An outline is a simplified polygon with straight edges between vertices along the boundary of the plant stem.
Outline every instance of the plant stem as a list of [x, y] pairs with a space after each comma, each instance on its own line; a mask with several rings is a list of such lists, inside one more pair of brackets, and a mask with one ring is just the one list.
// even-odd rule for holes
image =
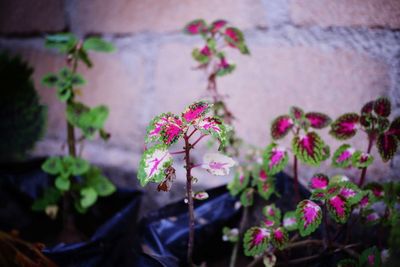
[[296, 155], [294, 155], [294, 165], [293, 169], [294, 175], [294, 185], [295, 197], [295, 201], [296, 203], [300, 201], [299, 183], [298, 180], [298, 160]]
[[323, 207], [323, 216], [324, 230], [324, 237], [323, 239], [324, 243], [324, 247], [325, 249], [331, 246], [331, 242], [332, 243], [328, 227], [327, 214], [327, 212], [326, 203]]
[[207, 136], [208, 135], [204, 134], [200, 136], [191, 146], [192, 148], [200, 141], [202, 141], [200, 140]]
[[189, 266], [193, 266], [193, 261], [192, 259], [194, 243], [194, 233], [195, 235], [194, 228], [195, 224], [194, 211], [193, 197], [192, 188], [192, 178], [191, 174], [192, 164], [190, 158], [190, 151], [193, 147], [193, 145], [189, 143], [189, 137], [185, 132], [184, 138], [185, 144], [184, 151], [185, 149], [186, 173], [186, 186], [188, 202], [189, 222], [189, 236], [188, 240], [187, 261], [189, 265]]
[[[367, 167], [365, 167], [364, 169], [363, 167], [360, 178], [358, 185], [360, 188], [364, 184], [365, 176], [366, 178]], [[372, 134], [369, 134], [368, 137], [369, 140], [367, 152], [369, 154], [371, 151], [375, 138], [376, 137]]]
[[244, 230], [247, 223], [248, 215], [249, 211], [249, 207], [244, 207], [243, 212], [240, 223], [239, 228], [238, 240], [235, 244], [231, 255], [229, 267], [235, 267], [238, 251], [240, 247], [243, 236]]

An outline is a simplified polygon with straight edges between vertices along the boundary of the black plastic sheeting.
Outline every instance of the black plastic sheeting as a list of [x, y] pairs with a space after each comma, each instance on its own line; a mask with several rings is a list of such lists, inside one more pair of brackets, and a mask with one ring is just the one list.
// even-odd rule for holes
[[[182, 200], [164, 207], [147, 215], [137, 224], [139, 206], [142, 192], [125, 189], [119, 189], [112, 196], [99, 199], [97, 204], [85, 215], [79, 215], [76, 219], [77, 226], [90, 237], [86, 242], [70, 244], [54, 244], [45, 248], [44, 253], [61, 267], [143, 267], [170, 267], [185, 266], [188, 236], [188, 208], [186, 203]], [[18, 229], [22, 238], [34, 242], [40, 241], [48, 243], [48, 237], [57, 235], [60, 231], [61, 223], [50, 220], [45, 214], [30, 211], [32, 200], [38, 197], [42, 192], [42, 188], [50, 184], [53, 178], [41, 171], [40, 166], [43, 160], [39, 160], [28, 163], [15, 165], [0, 166], [0, 229], [4, 231]], [[239, 198], [230, 196], [224, 185], [207, 191], [210, 197], [204, 201], [195, 201], [195, 233], [194, 262], [212, 261], [229, 256], [233, 245], [228, 242], [222, 242], [222, 230], [223, 226], [237, 227], [242, 210], [234, 207]], [[293, 206], [293, 180], [287, 175], [281, 173], [276, 176], [276, 188], [281, 197], [270, 199], [284, 212]], [[306, 197], [310, 194], [305, 188], [300, 186], [301, 197]]]

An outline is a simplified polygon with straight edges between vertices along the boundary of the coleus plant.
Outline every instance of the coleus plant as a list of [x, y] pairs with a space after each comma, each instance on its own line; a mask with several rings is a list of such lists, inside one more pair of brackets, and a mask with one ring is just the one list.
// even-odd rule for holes
[[361, 131], [366, 133], [368, 140], [367, 152], [357, 150], [348, 144], [343, 144], [336, 150], [332, 159], [332, 165], [341, 168], [355, 167], [362, 169], [359, 181], [359, 186], [363, 186], [368, 166], [371, 165], [374, 159], [371, 153], [373, 146], [377, 146], [379, 154], [384, 162], [391, 160], [394, 156], [398, 148], [400, 141], [400, 116], [390, 120], [389, 117], [391, 113], [391, 104], [390, 100], [384, 97], [380, 97], [373, 101], [370, 101], [362, 107], [360, 113], [347, 113], [342, 115], [331, 124], [330, 134], [340, 140], [347, 140], [353, 137]]
[[[82, 75], [77, 72], [80, 62], [90, 68], [94, 65], [89, 55], [91, 51], [98, 52], [113, 52], [115, 49], [113, 45], [98, 37], [90, 37], [84, 40], [80, 40], [71, 33], [61, 33], [47, 36], [45, 44], [47, 48], [54, 49], [66, 56], [66, 66], [56, 73], [48, 73], [43, 77], [42, 82], [45, 86], [55, 89], [58, 99], [66, 105], [66, 113], [68, 155], [50, 157], [43, 163], [42, 168], [45, 172], [55, 177], [54, 186], [46, 189], [42, 197], [36, 200], [33, 205], [33, 210], [44, 210], [52, 217], [56, 216], [60, 199], [63, 198], [63, 206], [64, 212], [69, 213], [72, 204], [78, 212], [83, 213], [96, 202], [97, 198], [107, 196], [113, 193], [116, 189], [109, 179], [102, 174], [100, 170], [78, 155], [76, 146], [78, 142], [82, 142], [86, 139], [93, 139], [97, 134], [106, 141], [110, 136], [103, 128], [109, 112], [108, 108], [103, 105], [97, 106], [92, 108], [78, 101], [76, 97], [81, 94], [81, 88], [87, 83]], [[77, 128], [83, 134], [78, 140], [75, 136]]]
[[283, 115], [279, 116], [272, 122], [271, 129], [271, 135], [274, 142], [267, 146], [263, 155], [264, 167], [269, 175], [273, 175], [283, 170], [286, 166], [289, 160], [289, 149], [279, 145], [276, 141], [282, 139], [291, 132], [293, 136], [291, 144], [291, 151], [294, 156], [293, 172], [294, 178], [294, 184], [297, 200], [299, 200], [298, 177], [298, 161], [311, 166], [317, 167], [330, 156], [330, 151], [329, 147], [323, 140], [314, 130], [322, 129], [328, 126], [331, 121], [330, 117], [323, 113], [317, 112], [311, 112], [305, 113], [300, 107], [292, 106], [288, 115]]
[[[220, 19], [208, 24], [204, 19], [197, 19], [188, 23], [184, 28], [184, 33], [193, 36], [200, 36], [205, 43], [199, 48], [194, 48], [192, 52], [192, 57], [198, 64], [197, 69], [205, 70], [207, 77], [207, 90], [212, 98], [214, 116], [220, 117], [227, 125], [231, 125], [234, 118], [233, 114], [228, 108], [223, 96], [218, 92], [217, 85], [217, 78], [225, 76], [232, 73], [235, 69], [236, 65], [230, 62], [227, 58], [226, 51], [230, 49], [236, 50], [245, 55], [249, 55], [250, 52], [246, 44], [244, 36], [241, 30], [231, 25], [228, 21]], [[233, 127], [228, 136], [228, 144], [225, 148], [225, 152], [237, 156], [239, 152], [239, 147], [243, 141], [236, 136]]]
[[[151, 145], [142, 155], [138, 169], [138, 178], [142, 186], [146, 185], [150, 182], [158, 183], [157, 191], [169, 191], [175, 178], [175, 170], [173, 166], [173, 155], [184, 155], [186, 175], [186, 200], [188, 205], [189, 221], [189, 235], [187, 257], [188, 265], [193, 266], [192, 258], [194, 241], [194, 226], [195, 222], [193, 201], [195, 199], [202, 200], [208, 197], [207, 192], [193, 192], [192, 184], [198, 179], [192, 176], [192, 168], [200, 167], [215, 175], [227, 175], [231, 167], [235, 166], [235, 161], [229, 157], [220, 153], [213, 153], [205, 154], [201, 164], [195, 164], [191, 156], [191, 152], [202, 139], [207, 136], [211, 136], [217, 140], [220, 144], [221, 149], [227, 144], [227, 130], [223, 122], [218, 118], [213, 116], [209, 116], [211, 105], [205, 101], [197, 101], [190, 105], [179, 115], [168, 113], [164, 113], [155, 117], [150, 123], [148, 127], [145, 142]], [[169, 151], [171, 145], [180, 141], [181, 139], [184, 143], [183, 150], [174, 152]]]

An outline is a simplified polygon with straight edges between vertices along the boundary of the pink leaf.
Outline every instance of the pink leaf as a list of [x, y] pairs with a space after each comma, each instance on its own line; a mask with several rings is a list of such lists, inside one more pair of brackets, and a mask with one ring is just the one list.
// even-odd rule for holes
[[356, 134], [357, 130], [357, 125], [359, 121], [359, 115], [355, 113], [348, 113], [341, 116], [335, 121], [331, 124], [331, 128], [330, 133], [332, 135], [336, 138], [341, 140], [348, 139], [352, 137]]
[[322, 217], [322, 213], [321, 209], [317, 204], [312, 201], [308, 200], [303, 200], [297, 205], [296, 214], [296, 218], [298, 222], [298, 228], [301, 236], [306, 236], [310, 234], [316, 230], [320, 224], [321, 222]]
[[203, 19], [197, 19], [190, 22], [185, 26], [184, 31], [187, 34], [194, 35], [202, 33], [208, 30], [205, 22]]
[[263, 253], [266, 248], [268, 244], [271, 234], [270, 230], [263, 228], [257, 227], [253, 227], [248, 230], [245, 233], [243, 242], [245, 255], [248, 256], [253, 256]]
[[319, 166], [322, 160], [326, 158], [323, 151], [324, 151], [325, 145], [321, 138], [314, 132], [309, 132], [308, 134], [296, 136], [292, 141], [292, 147], [293, 153], [297, 156], [299, 160], [307, 164], [314, 166]]
[[288, 116], [287, 115], [284, 115], [280, 116], [273, 121], [271, 128], [271, 135], [273, 139], [278, 140], [276, 139], [281, 139], [287, 135], [288, 133], [292, 128], [294, 124], [292, 119]]
[[348, 204], [345, 199], [342, 196], [338, 195], [330, 198], [327, 202], [327, 206], [328, 210], [331, 215], [337, 222], [341, 223], [345, 223], [347, 220], [350, 213], [349, 214], [349, 209]]
[[279, 227], [279, 228], [274, 229], [272, 233], [272, 242], [274, 245], [276, 247], [281, 250], [282, 249], [284, 248], [288, 241], [288, 235], [287, 231], [283, 228]]
[[330, 124], [331, 122], [331, 121], [330, 117], [322, 113], [315, 112], [311, 112], [306, 114], [306, 117], [310, 123], [311, 127], [315, 128], [316, 129], [320, 129], [324, 128]]
[[327, 187], [329, 183], [329, 179], [326, 175], [319, 173], [318, 174], [314, 174], [314, 175], [310, 180], [310, 188], [313, 189], [323, 189], [327, 188]]
[[187, 123], [193, 123], [201, 118], [209, 111], [210, 107], [210, 106], [207, 102], [201, 101], [191, 104], [189, 107], [188, 106], [182, 114], [182, 116], [183, 120]]
[[226, 26], [227, 22], [226, 20], [217, 20], [213, 22], [210, 29], [211, 32], [214, 33], [218, 31], [224, 27]]

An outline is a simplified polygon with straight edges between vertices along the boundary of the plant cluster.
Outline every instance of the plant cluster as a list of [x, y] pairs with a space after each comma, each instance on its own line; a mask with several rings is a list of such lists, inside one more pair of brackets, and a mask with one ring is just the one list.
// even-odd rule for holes
[[[148, 127], [145, 142], [153, 145], [146, 149], [142, 155], [138, 169], [138, 178], [142, 187], [151, 182], [158, 183], [157, 191], [169, 191], [175, 178], [175, 169], [173, 166], [173, 155], [184, 155], [186, 175], [186, 200], [188, 205], [189, 221], [189, 231], [188, 252], [187, 256], [188, 264], [192, 266], [192, 258], [194, 239], [194, 222], [195, 224], [193, 199], [202, 200], [208, 198], [207, 192], [193, 192], [192, 187], [193, 183], [198, 179], [192, 176], [192, 169], [198, 167], [203, 168], [213, 175], [227, 175], [230, 168], [234, 166], [235, 162], [229, 157], [219, 153], [213, 153], [205, 154], [201, 164], [195, 164], [191, 156], [191, 152], [202, 139], [207, 136], [211, 136], [217, 140], [220, 144], [220, 148], [225, 147], [227, 140], [227, 130], [224, 124], [219, 118], [212, 116], [208, 116], [212, 105], [205, 101], [198, 101], [190, 105], [179, 115], [168, 113], [164, 113], [155, 117], [150, 123]], [[172, 144], [176, 143], [181, 140], [183, 140], [184, 145], [182, 150], [174, 152], [168, 151]]]
[[[90, 37], [84, 40], [80, 40], [74, 35], [70, 33], [62, 33], [54, 35], [46, 36], [46, 48], [55, 49], [66, 56], [66, 66], [56, 73], [48, 73], [43, 77], [42, 82], [45, 86], [55, 89], [58, 99], [66, 105], [65, 117], [66, 115], [68, 155], [49, 157], [42, 165], [43, 171], [55, 177], [54, 186], [46, 189], [42, 197], [36, 200], [33, 205], [33, 210], [45, 210], [47, 214], [53, 217], [57, 216], [58, 204], [62, 197], [64, 211], [68, 210], [72, 204], [79, 213], [85, 213], [89, 207], [96, 203], [98, 197], [103, 197], [112, 194], [116, 189], [109, 179], [102, 174], [100, 170], [81, 157], [77, 152], [77, 143], [81, 143], [86, 139], [93, 139], [97, 134], [106, 141], [111, 136], [104, 129], [104, 125], [109, 113], [108, 108], [103, 105], [90, 107], [78, 101], [76, 97], [81, 94], [81, 87], [87, 83], [82, 75], [77, 72], [79, 63], [84, 63], [89, 69], [94, 65], [89, 55], [90, 51], [101, 52], [111, 52], [115, 50], [113, 45], [97, 37]], [[82, 137], [76, 138], [76, 129], [80, 130]]]
[[[244, 255], [256, 257], [249, 267], [262, 260], [266, 266], [274, 266], [276, 259], [275, 254], [280, 255], [285, 251], [301, 246], [322, 246], [319, 251], [313, 249], [315, 255], [289, 261], [289, 263], [300, 263], [319, 258], [323, 255], [327, 255], [342, 252], [351, 257], [338, 262], [338, 266], [380, 266], [382, 251], [390, 245], [390, 253], [398, 253], [399, 234], [395, 227], [399, 221], [400, 182], [389, 182], [381, 184], [373, 182], [363, 186], [367, 168], [373, 162], [373, 158], [370, 154], [372, 146], [376, 142], [380, 156], [384, 162], [392, 158], [398, 147], [400, 128], [399, 117], [390, 122], [390, 100], [383, 98], [369, 102], [362, 109], [360, 114], [352, 113], [344, 114], [330, 124], [329, 116], [317, 112], [305, 113], [299, 108], [292, 108], [290, 114], [278, 117], [272, 124], [271, 135], [274, 140], [281, 139], [292, 130], [294, 137], [291, 144], [296, 165], [296, 158], [302, 162], [314, 166], [319, 166], [321, 162], [329, 158], [329, 148], [315, 132], [309, 130], [323, 128], [330, 125], [330, 134], [340, 140], [347, 139], [355, 135], [357, 131], [365, 131], [369, 143], [367, 152], [362, 152], [346, 144], [341, 145], [332, 155], [332, 166], [343, 168], [355, 167], [361, 170], [361, 176], [358, 185], [343, 175], [328, 176], [322, 173], [316, 173], [309, 180], [308, 188], [311, 192], [310, 197], [298, 202], [295, 209], [283, 212], [273, 204], [267, 204], [263, 210], [263, 218], [260, 223], [247, 230], [243, 239]], [[379, 239], [379, 246], [366, 248], [360, 256], [357, 252], [367, 245], [358, 243], [350, 244], [352, 228], [356, 224], [366, 228], [375, 226], [391, 232], [389, 240], [383, 240], [378, 236], [372, 237]], [[262, 168], [267, 175], [271, 176], [283, 170], [288, 162], [288, 150], [272, 142], [264, 151]], [[252, 190], [247, 177], [240, 171], [228, 187], [233, 195], [241, 194], [245, 196], [247, 190]], [[235, 242], [241, 241], [237, 237], [237, 230], [224, 228], [225, 239]], [[322, 239], [310, 239], [298, 241], [299, 237], [307, 237], [313, 234], [318, 237], [322, 235]], [[243, 201], [241, 196], [242, 205], [248, 205], [248, 201]], [[297, 171], [295, 166], [295, 177]]]

